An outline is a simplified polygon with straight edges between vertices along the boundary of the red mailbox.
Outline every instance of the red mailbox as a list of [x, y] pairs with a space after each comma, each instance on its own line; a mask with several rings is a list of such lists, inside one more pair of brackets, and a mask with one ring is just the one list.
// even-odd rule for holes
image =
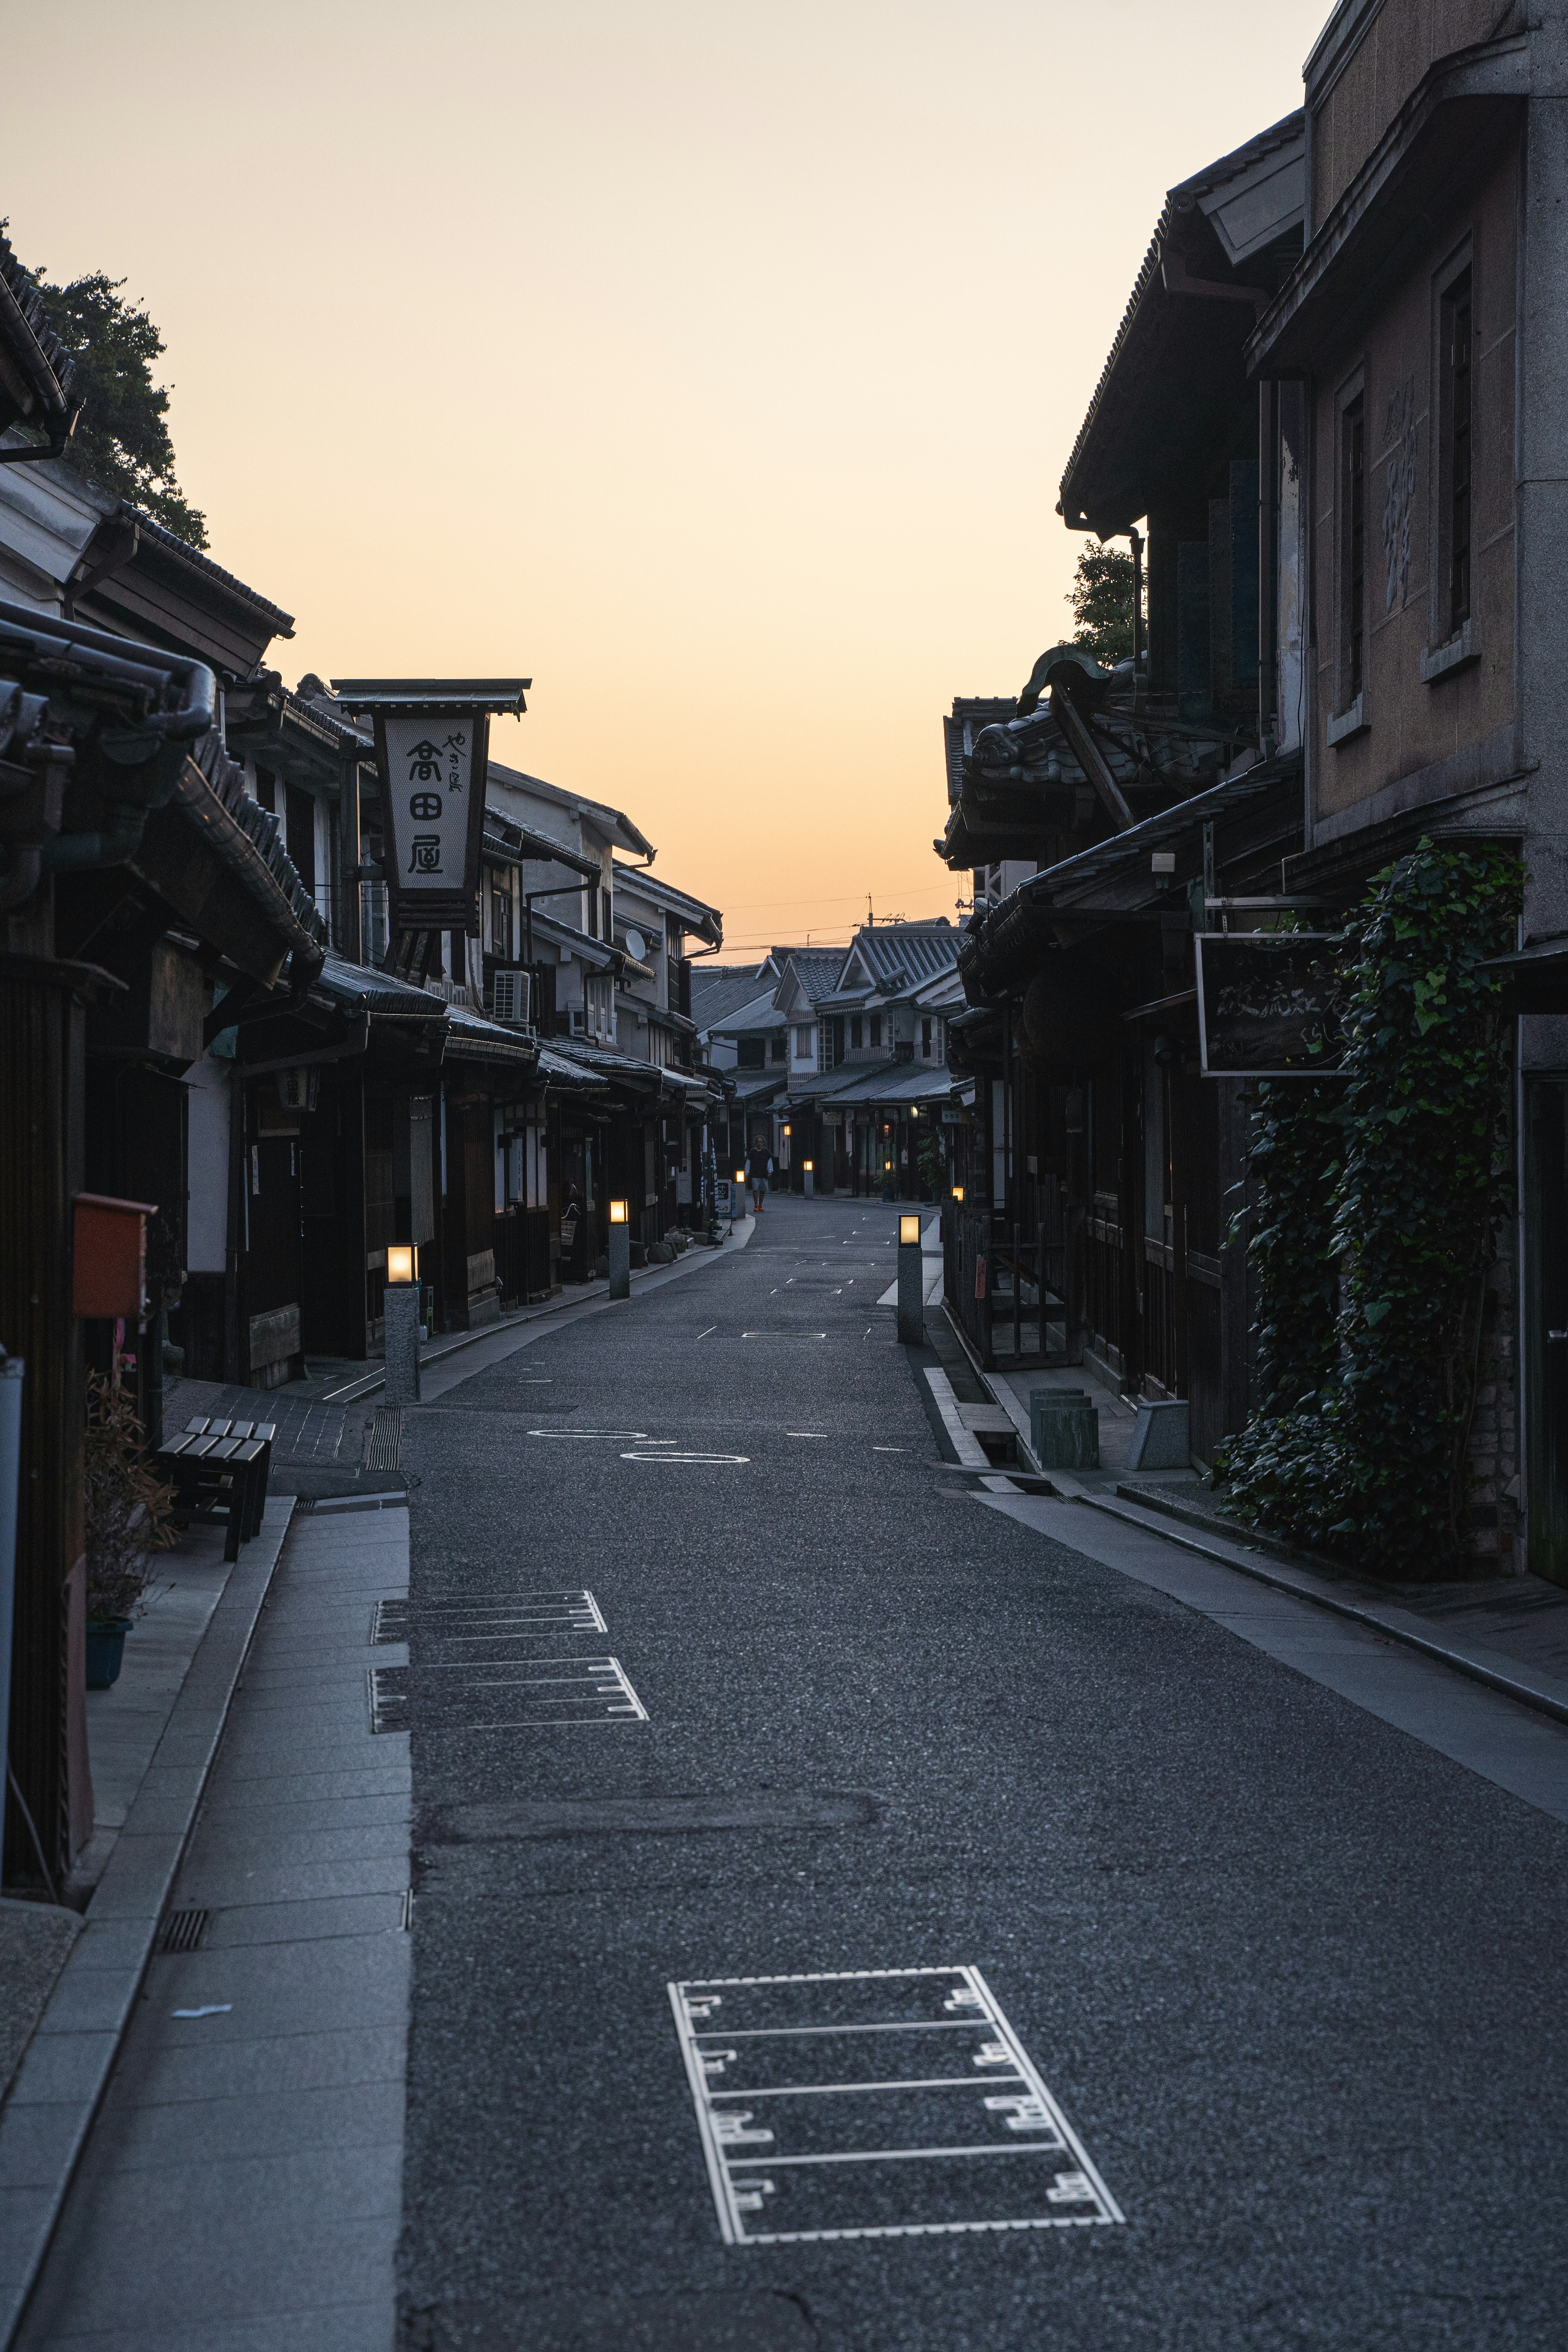
[[74, 1198], [73, 1312], [78, 1318], [138, 1320], [145, 1310], [145, 1220], [157, 1210], [154, 1204], [82, 1193]]

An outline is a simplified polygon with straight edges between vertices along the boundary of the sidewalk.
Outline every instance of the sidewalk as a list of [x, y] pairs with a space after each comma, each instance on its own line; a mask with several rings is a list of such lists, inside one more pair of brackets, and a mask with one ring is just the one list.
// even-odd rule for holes
[[91, 1759], [103, 1759], [102, 1832], [88, 1850], [98, 1877], [82, 1923], [34, 2029], [0, 2116], [0, 2344], [8, 2344], [36, 2278], [139, 2000], [156, 1936], [209, 1774], [293, 1507], [291, 1496], [271, 1496], [259, 1531], [231, 1568], [210, 1558], [224, 1539], [216, 1529], [194, 1529], [153, 1615], [163, 1621], [138, 1657], [132, 1634], [120, 1706], [98, 1707], [96, 1718], [111, 1735]]
[[1300, 1551], [1224, 1515], [1220, 1497], [1193, 1472], [1128, 1473], [1124, 1467], [1136, 1420], [1132, 1406], [1080, 1367], [977, 1375], [1018, 1432], [1020, 1457], [1031, 1465], [1029, 1391], [1046, 1386], [1084, 1389], [1100, 1412], [1100, 1469], [1043, 1475], [1052, 1493], [1148, 1532], [1333, 1614], [1355, 1621], [1544, 1715], [1568, 1723], [1568, 1591], [1528, 1573], [1427, 1585], [1396, 1585], [1360, 1576], [1351, 1568]]
[[24, 2347], [90, 2346], [115, 2352], [386, 2352], [393, 2336], [393, 2263], [399, 2223], [408, 1957], [408, 1735], [371, 1731], [366, 1669], [405, 1663], [402, 1646], [372, 1643], [374, 1604], [407, 1592], [407, 1510], [359, 1504], [326, 1514], [302, 1509], [292, 1523], [172, 1902], [91, 2139], [72, 2186], [19, 2340]]

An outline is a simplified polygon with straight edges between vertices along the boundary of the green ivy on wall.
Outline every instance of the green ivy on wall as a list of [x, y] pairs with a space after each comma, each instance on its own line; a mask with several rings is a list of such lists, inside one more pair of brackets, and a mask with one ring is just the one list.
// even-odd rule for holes
[[1248, 1254], [1258, 1285], [1259, 1411], [1218, 1465], [1237, 1515], [1390, 1576], [1418, 1579], [1456, 1572], [1462, 1555], [1468, 1433], [1484, 1290], [1499, 1221], [1509, 1210], [1509, 1061], [1497, 984], [1481, 964], [1511, 945], [1522, 877], [1516, 861], [1493, 848], [1441, 849], [1424, 838], [1414, 853], [1381, 873], [1342, 934], [1347, 1043], [1339, 1079], [1260, 1085], [1250, 1157], [1258, 1195]]

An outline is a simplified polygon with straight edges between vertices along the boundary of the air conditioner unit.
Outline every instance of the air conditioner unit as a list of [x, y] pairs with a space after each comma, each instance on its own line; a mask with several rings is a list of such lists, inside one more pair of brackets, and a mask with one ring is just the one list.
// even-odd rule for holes
[[498, 968], [493, 976], [493, 1017], [498, 1024], [525, 1027], [531, 1025], [531, 973], [525, 971]]

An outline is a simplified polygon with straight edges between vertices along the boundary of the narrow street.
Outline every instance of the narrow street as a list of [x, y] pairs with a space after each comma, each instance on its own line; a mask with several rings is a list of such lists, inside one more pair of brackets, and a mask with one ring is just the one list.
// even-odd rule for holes
[[773, 1198], [745, 1252], [624, 1307], [588, 1316], [457, 1383], [405, 1420], [411, 1491], [410, 1670], [382, 1678], [389, 1720], [411, 1725], [416, 1888], [400, 2296], [407, 2347], [830, 2347], [863, 2352], [1075, 2347], [1531, 2346], [1554, 2341], [1568, 2270], [1555, 2187], [1568, 2039], [1558, 1988], [1565, 1913], [1563, 1821], [1486, 1775], [1561, 1777], [1568, 1735], [1360, 1631], [1304, 1611], [1300, 1635], [1239, 1576], [1226, 1624], [1044, 1533], [1068, 1507], [996, 1496], [946, 1460], [920, 1363], [873, 1303], [892, 1278], [896, 1214], [879, 1203]]

